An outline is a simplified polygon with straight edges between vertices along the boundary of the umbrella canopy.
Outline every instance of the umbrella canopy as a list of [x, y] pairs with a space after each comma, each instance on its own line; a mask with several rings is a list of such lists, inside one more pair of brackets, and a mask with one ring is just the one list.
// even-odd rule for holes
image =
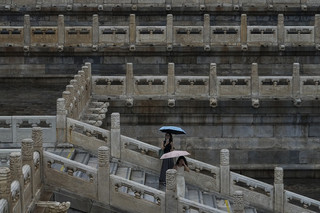
[[170, 152], [169, 152], [162, 155], [160, 159], [174, 158], [176, 157], [189, 155], [191, 154], [186, 151], [175, 150]]
[[174, 126], [164, 126], [159, 129], [161, 132], [162, 132], [174, 134], [186, 134], [186, 133], [182, 128]]

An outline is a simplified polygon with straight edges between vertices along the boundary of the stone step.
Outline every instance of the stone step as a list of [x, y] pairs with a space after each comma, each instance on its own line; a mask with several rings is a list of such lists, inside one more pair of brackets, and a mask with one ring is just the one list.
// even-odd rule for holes
[[96, 157], [92, 157], [92, 155], [89, 159], [88, 163], [86, 164], [89, 166], [96, 168], [98, 168], [98, 158]]
[[145, 172], [140, 170], [132, 170], [131, 173], [130, 181], [131, 180], [141, 184], [145, 184]]
[[[125, 167], [118, 167], [117, 171], [116, 171], [115, 175], [128, 179], [130, 178], [131, 172], [131, 168]], [[128, 191], [128, 187], [122, 186], [118, 189], [121, 191], [125, 193], [129, 192]], [[131, 194], [134, 192], [130, 192]]]
[[214, 208], [216, 208], [216, 200], [215, 196], [211, 194], [206, 192], [202, 192], [203, 202], [204, 205], [206, 205], [210, 206]]

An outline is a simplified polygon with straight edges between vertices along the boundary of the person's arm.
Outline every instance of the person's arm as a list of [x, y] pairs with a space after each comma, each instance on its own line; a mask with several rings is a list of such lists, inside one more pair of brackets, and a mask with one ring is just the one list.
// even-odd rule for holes
[[185, 171], [189, 172], [190, 170], [186, 164], [184, 163], [183, 162], [184, 170]]
[[171, 147], [170, 151], [173, 151], [174, 150], [173, 143], [172, 141], [171, 143]]

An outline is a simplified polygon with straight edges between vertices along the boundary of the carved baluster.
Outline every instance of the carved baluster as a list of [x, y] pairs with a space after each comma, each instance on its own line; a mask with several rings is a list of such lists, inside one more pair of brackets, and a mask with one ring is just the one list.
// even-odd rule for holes
[[121, 147], [120, 122], [120, 114], [118, 113], [112, 113], [111, 116], [111, 155], [112, 157], [120, 159], [121, 157]]
[[62, 52], [64, 48], [65, 38], [65, 30], [64, 15], [61, 15], [61, 13], [58, 17], [58, 51], [61, 52]]
[[274, 212], [277, 213], [282, 213], [284, 209], [283, 210], [284, 200], [284, 192], [283, 175], [283, 169], [280, 167], [276, 167], [274, 171]]
[[7, 200], [8, 204], [9, 213], [10, 212], [11, 212], [12, 205], [11, 188], [11, 173], [9, 168], [4, 167], [0, 167], [0, 198]]
[[36, 188], [34, 184], [34, 176], [35, 168], [33, 159], [34, 147], [34, 142], [33, 140], [28, 138], [29, 139], [23, 139], [22, 142], [21, 146], [22, 158], [22, 164], [24, 165], [26, 164], [30, 166], [31, 172], [30, 170], [31, 175], [30, 179], [32, 191], [32, 197], [34, 197], [36, 192]]
[[177, 172], [175, 169], [168, 169], [166, 172], [166, 184], [165, 201], [166, 207], [165, 212], [176, 213], [178, 212], [178, 201], [177, 196], [178, 198], [177, 191], [177, 184], [176, 180]]
[[65, 99], [63, 98], [59, 98], [57, 101], [57, 110], [56, 123], [56, 127], [57, 143], [65, 143], [67, 140], [67, 130], [66, 132], [67, 127], [66, 123], [67, 121], [67, 111], [65, 108]]
[[110, 192], [109, 188], [110, 178], [110, 163], [109, 165], [110, 159], [110, 150], [109, 148], [105, 146], [101, 146], [98, 150], [98, 158], [99, 162], [98, 173], [98, 182], [97, 180], [98, 187], [97, 185], [98, 191], [98, 197], [99, 201], [109, 205], [110, 201]]
[[230, 174], [229, 155], [229, 150], [227, 149], [222, 149], [220, 152], [220, 191], [222, 194], [229, 195], [230, 193]]
[[233, 207], [234, 213], [244, 213], [244, 196], [242, 191], [235, 191], [234, 196], [233, 194], [234, 198], [234, 203]]

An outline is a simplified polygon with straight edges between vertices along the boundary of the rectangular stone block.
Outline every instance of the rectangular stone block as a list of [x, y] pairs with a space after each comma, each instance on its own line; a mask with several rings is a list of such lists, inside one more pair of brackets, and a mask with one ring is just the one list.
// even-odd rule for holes
[[253, 129], [254, 137], [262, 138], [266, 138], [273, 137], [274, 133], [274, 129], [272, 125], [253, 125]]
[[308, 137], [320, 137], [320, 125], [318, 124], [309, 124], [308, 135]]
[[275, 137], [306, 137], [307, 135], [307, 129], [305, 126], [299, 125], [293, 125], [288, 124], [284, 125], [275, 125], [275, 131], [274, 129]]
[[232, 137], [253, 137], [254, 133], [253, 132], [253, 128], [251, 126], [243, 125], [223, 125], [223, 137], [229, 138]]
[[0, 65], [0, 72], [2, 75], [9, 76], [34, 76], [43, 75], [45, 72], [45, 65], [39, 65], [21, 64], [13, 64], [11, 65]]

